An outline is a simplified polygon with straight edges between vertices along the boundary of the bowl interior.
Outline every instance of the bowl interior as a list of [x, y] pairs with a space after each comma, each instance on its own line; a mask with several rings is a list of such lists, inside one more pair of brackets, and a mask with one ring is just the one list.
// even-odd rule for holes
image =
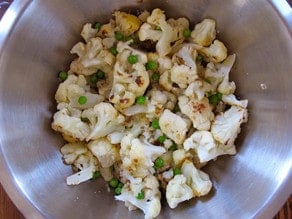
[[[165, 10], [167, 15], [173, 17], [185, 16], [195, 23], [206, 17], [214, 18], [217, 22], [218, 38], [224, 42], [230, 54], [234, 53], [238, 56], [230, 78], [236, 82], [238, 95], [249, 100], [249, 122], [243, 126], [241, 135], [236, 142], [238, 154], [232, 157], [220, 157], [214, 162], [210, 162], [204, 169], [210, 176], [215, 187], [208, 196], [184, 203], [174, 210], [170, 210], [164, 201], [160, 218], [234, 218], [239, 216], [243, 218], [272, 216], [292, 190], [288, 182], [291, 178], [292, 136], [289, 131], [291, 127], [292, 79], [291, 75], [292, 63], [292, 51], [291, 36], [285, 24], [271, 3], [265, 0], [251, 1], [227, 1], [205, 0], [129, 1], [89, 0], [85, 2], [81, 0], [52, 0], [50, 1], [26, 1], [25, 10], [13, 15], [18, 17], [1, 48], [0, 65], [0, 133], [1, 159], [5, 162], [6, 174], [10, 175], [12, 184], [5, 187], [16, 185], [29, 202], [44, 216], [48, 218], [95, 218], [100, 215], [104, 218], [139, 218], [143, 215], [140, 211], [128, 212], [123, 203], [114, 201], [113, 193], [107, 192], [106, 182], [100, 180], [70, 187], [65, 184], [65, 177], [72, 173], [71, 167], [63, 165], [59, 149], [64, 142], [60, 136], [51, 130], [50, 125], [56, 105], [53, 97], [58, 85], [57, 72], [67, 68], [73, 57], [68, 52], [80, 38], [79, 34], [83, 23], [97, 21], [106, 22], [114, 10], [120, 9], [124, 10], [151, 9], [159, 7]], [[276, 198], [281, 202], [275, 204]], [[288, 194], [282, 194], [288, 189]], [[22, 1], [15, 1], [15, 5]]]

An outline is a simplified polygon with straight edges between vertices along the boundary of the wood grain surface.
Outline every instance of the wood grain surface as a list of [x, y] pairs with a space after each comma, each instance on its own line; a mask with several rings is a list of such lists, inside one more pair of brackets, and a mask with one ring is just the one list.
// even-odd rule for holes
[[[0, 185], [0, 219], [24, 219], [24, 217], [22, 215], [9, 198], [5, 192], [1, 184]], [[292, 196], [290, 196], [290, 197], [285, 204], [281, 209], [278, 214], [273, 218], [276, 219], [292, 219]]]

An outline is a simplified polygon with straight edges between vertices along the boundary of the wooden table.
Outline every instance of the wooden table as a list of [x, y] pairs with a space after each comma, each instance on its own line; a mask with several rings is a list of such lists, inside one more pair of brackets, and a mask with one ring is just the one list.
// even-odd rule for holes
[[[3, 189], [1, 183], [0, 185], [0, 219], [24, 219], [24, 217], [22, 215], [9, 198]], [[274, 218], [275, 219], [292, 219], [292, 209], [291, 211], [292, 205], [292, 195], [283, 207], [279, 212]]]

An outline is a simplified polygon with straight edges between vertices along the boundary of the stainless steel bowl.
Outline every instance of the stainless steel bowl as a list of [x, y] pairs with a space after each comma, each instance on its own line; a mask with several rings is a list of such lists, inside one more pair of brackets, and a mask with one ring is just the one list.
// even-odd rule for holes
[[141, 218], [143, 214], [138, 211], [129, 213], [122, 203], [114, 201], [113, 194], [106, 191], [105, 183], [101, 180], [97, 182], [90, 182], [74, 187], [66, 186], [65, 179], [71, 172], [71, 167], [63, 165], [59, 149], [63, 142], [60, 136], [49, 128], [55, 108], [54, 93], [58, 85], [57, 72], [61, 69], [66, 69], [72, 58], [67, 51], [79, 40], [79, 33], [83, 23], [97, 20], [104, 22], [109, 19], [112, 11], [116, 9], [132, 10], [159, 7], [163, 8], [170, 17], [187, 16], [193, 23], [205, 17], [212, 17], [218, 21], [219, 38], [228, 46], [230, 53], [237, 53], [237, 61], [231, 77], [238, 84], [237, 95], [249, 99], [249, 122], [245, 125], [237, 142], [238, 154], [232, 157], [222, 157], [208, 165], [205, 169], [210, 175], [215, 187], [209, 196], [181, 204], [176, 210], [170, 210], [165, 203], [160, 218], [271, 218], [292, 192], [292, 115], [292, 12], [288, 4], [282, 0], [267, 1], [263, 0], [224, 0], [220, 1], [212, 0], [159, 0], [140, 1], [128, 0], [121, 1], [107, 0], [53, 0], [47, 1], [15, 0], [1, 21], [0, 28], [0, 162], [1, 182], [12, 199], [27, 218]]

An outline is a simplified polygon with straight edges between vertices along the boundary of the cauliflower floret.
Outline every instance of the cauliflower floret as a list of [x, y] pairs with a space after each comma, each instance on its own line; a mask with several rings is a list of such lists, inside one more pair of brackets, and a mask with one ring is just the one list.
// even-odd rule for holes
[[172, 89], [172, 83], [173, 83], [170, 76], [170, 71], [165, 71], [165, 72], [161, 74], [159, 79], [159, 83], [161, 86], [163, 88], [168, 91], [171, 91]]
[[210, 180], [208, 175], [202, 171], [196, 168], [192, 162], [188, 160], [185, 160], [181, 168], [182, 173], [187, 179], [187, 185], [188, 185], [192, 188], [194, 196], [199, 197], [208, 194], [212, 187], [212, 183]]
[[190, 199], [193, 198], [193, 193], [192, 188], [191, 188], [186, 184], [187, 178], [183, 175], [177, 175], [172, 179], [171, 179], [167, 185], [166, 190], [166, 196], [167, 202], [170, 208], [175, 208], [180, 203]]
[[223, 80], [220, 85], [219, 83], [218, 90], [220, 93], [227, 95], [233, 93], [234, 93], [236, 86], [234, 82], [229, 82], [229, 74], [232, 67], [235, 61], [235, 54], [228, 56], [225, 61], [221, 64], [217, 64], [217, 66], [219, 73], [223, 75]]
[[144, 23], [146, 22], [148, 17], [150, 16], [150, 12], [146, 10], [145, 10], [139, 14], [138, 18]]
[[157, 59], [158, 65], [159, 63], [158, 69], [161, 74], [168, 70], [170, 70], [172, 68], [173, 64], [170, 58], [168, 57], [160, 57]]
[[[153, 30], [151, 32], [149, 25], [142, 24], [142, 29], [141, 34], [139, 30], [139, 39], [142, 41], [146, 39], [150, 39], [154, 41], [158, 41], [156, 45], [156, 50], [160, 56], [165, 56], [171, 52], [172, 50], [172, 44], [176, 44], [176, 45], [183, 42], [183, 40], [181, 36], [180, 30], [185, 28], [186, 25], [188, 28], [188, 21], [185, 19], [180, 19], [176, 21], [172, 20], [171, 19], [170, 25], [166, 20], [166, 19], [165, 15], [163, 11], [157, 8], [153, 10], [151, 14], [147, 19], [147, 23], [153, 26]], [[160, 32], [154, 32], [156, 27], [161, 29], [161, 36], [157, 40], [159, 33]], [[175, 23], [176, 27], [171, 26]]]
[[162, 35], [162, 31], [158, 30], [154, 30], [152, 26], [150, 24], [146, 23], [143, 23], [140, 28], [138, 33], [139, 39], [140, 41], [151, 40], [155, 42], [159, 40], [160, 39]]
[[83, 75], [89, 75], [94, 74], [99, 68], [103, 71], [108, 74], [111, 72], [115, 61], [115, 57], [107, 50], [103, 49], [102, 40], [101, 38], [97, 37], [95, 38], [91, 38], [89, 42], [85, 44], [81, 42], [77, 43], [71, 50], [71, 54], [76, 54], [78, 55], [78, 59], [74, 60], [71, 64], [70, 66], [70, 70], [75, 73]]
[[195, 94], [196, 96], [196, 97], [199, 101], [203, 99], [205, 94], [204, 90], [203, 89], [203, 83], [199, 80], [195, 80], [197, 81], [192, 82], [187, 88], [184, 92], [185, 95], [189, 97], [194, 97]]
[[227, 104], [232, 105], [238, 106], [244, 108], [246, 108], [248, 104], [248, 100], [238, 100], [234, 94], [230, 94], [228, 95], [223, 95], [222, 97], [222, 101]]
[[160, 90], [154, 87], [154, 88], [148, 91], [146, 95], [146, 102], [144, 105], [136, 104], [122, 111], [124, 115], [130, 116], [142, 113], [145, 113], [147, 118], [149, 118], [160, 117], [162, 113], [165, 108], [168, 109], [173, 110], [177, 101], [177, 99], [175, 95], [171, 93], [166, 91]]
[[68, 102], [68, 86], [72, 84], [75, 84], [83, 88], [87, 87], [86, 86], [86, 80], [84, 76], [77, 76], [73, 74], [69, 74], [67, 79], [63, 82], [59, 84], [58, 88], [55, 95], [55, 100], [56, 98], [57, 103], [66, 102]]
[[60, 132], [75, 139], [82, 141], [86, 139], [90, 132], [90, 128], [89, 125], [81, 121], [81, 118], [75, 117], [70, 115], [70, 113], [67, 108], [62, 108], [54, 114], [52, 125], [52, 128], [56, 131]]
[[122, 138], [121, 144], [120, 155], [122, 162], [123, 168], [125, 172], [124, 176], [128, 174], [137, 177], [144, 177], [150, 174], [154, 173], [153, 161], [167, 151], [164, 148], [159, 146], [156, 146], [144, 141], [142, 142], [139, 138], [134, 138], [132, 134], [129, 134]]
[[128, 36], [132, 34], [138, 30], [141, 24], [141, 22], [137, 16], [123, 12], [117, 11], [114, 14], [117, 27], [124, 36]]
[[205, 59], [209, 60], [207, 61], [211, 61], [217, 63], [221, 62], [225, 60], [227, 56], [227, 49], [224, 44], [220, 41], [219, 40], [215, 40], [209, 47], [205, 47], [201, 49], [200, 48], [200, 52], [205, 56]]
[[119, 157], [119, 153], [118, 148], [114, 145], [112, 145], [106, 138], [103, 138], [89, 142], [88, 147], [89, 149], [93, 154], [99, 161], [100, 165], [104, 168], [112, 166], [118, 159]]
[[234, 82], [229, 82], [229, 74], [232, 67], [235, 61], [235, 54], [229, 56], [221, 63], [215, 63], [210, 62], [207, 66], [204, 73], [204, 78], [208, 80], [208, 83], [204, 81], [203, 87], [202, 89], [206, 92], [216, 92], [218, 87], [218, 91], [223, 94], [227, 95], [233, 93], [234, 93], [236, 87]]
[[80, 171], [68, 177], [67, 178], [67, 185], [77, 185], [90, 179], [91, 179], [94, 172], [99, 169], [98, 167], [98, 163], [95, 157], [88, 150], [85, 144], [80, 142], [76, 143], [69, 143], [65, 145], [61, 148], [61, 152], [63, 156], [65, 163], [74, 165]]
[[202, 46], [209, 46], [213, 41], [216, 37], [216, 31], [215, 27], [216, 25], [215, 20], [209, 19], [204, 19], [203, 21], [195, 25], [194, 29], [191, 34], [191, 35], [193, 42]]
[[91, 38], [97, 37], [96, 36], [96, 35], [98, 31], [97, 29], [92, 28], [92, 24], [90, 23], [86, 23], [83, 27], [81, 34], [81, 35], [85, 41], [85, 42], [89, 42]]
[[112, 169], [112, 167], [100, 167], [100, 170], [99, 168], [101, 175], [105, 181], [109, 181], [114, 177]]
[[199, 130], [209, 130], [210, 128], [211, 122], [214, 118], [214, 114], [213, 114], [211, 105], [210, 105], [208, 100], [205, 96], [202, 100], [199, 100], [195, 98], [190, 98], [186, 96], [180, 96], [178, 100], [179, 100], [178, 103], [182, 113], [188, 116], [191, 121], [193, 122], [193, 127], [198, 129]]
[[[56, 98], [57, 103], [66, 102], [64, 103], [69, 103], [70, 106], [75, 108], [78, 109], [84, 109], [92, 107], [97, 104], [103, 101], [104, 97], [98, 94], [95, 94], [88, 91], [90, 89], [88, 84], [87, 86], [85, 76], [81, 75], [77, 76], [73, 75], [69, 75], [68, 77], [63, 83], [59, 84], [59, 86], [55, 95], [55, 100]], [[85, 104], [80, 104], [79, 105], [78, 100], [80, 96], [85, 96], [87, 100]]]
[[[133, 180], [129, 183], [127, 183], [123, 186], [122, 191], [120, 195], [115, 196], [116, 200], [123, 201], [125, 202], [125, 206], [129, 207], [129, 211], [135, 209], [132, 207], [136, 207], [143, 211], [145, 215], [145, 219], [152, 219], [158, 216], [161, 210], [161, 205], [160, 200], [161, 194], [159, 190], [159, 184], [155, 176], [150, 175], [143, 179], [143, 180], [138, 178], [138, 181], [137, 179]], [[136, 199], [137, 195], [142, 192], [144, 194], [144, 198], [142, 199]]]
[[61, 149], [61, 153], [63, 154], [63, 158], [66, 164], [70, 165], [74, 163], [78, 156], [87, 152], [88, 150], [85, 144], [80, 142], [76, 143], [69, 143], [64, 145]]
[[[117, 61], [114, 68], [114, 75], [113, 86], [110, 95], [110, 99], [109, 97], [110, 102], [114, 103], [116, 108], [121, 109], [126, 108], [130, 106], [135, 102], [135, 98], [144, 94], [150, 82], [148, 73], [146, 70], [144, 65], [147, 61], [147, 55], [144, 53], [134, 49], [130, 47], [125, 43], [119, 41], [117, 48], [119, 52], [117, 57]], [[138, 56], [138, 62], [132, 65], [128, 62], [128, 58], [130, 54]]]
[[196, 72], [192, 71], [188, 66], [184, 65], [179, 65], [175, 64], [171, 70], [170, 72], [171, 76], [170, 78], [172, 82], [177, 84], [179, 87], [184, 89], [187, 88], [188, 84], [194, 81], [197, 77], [197, 76]]
[[171, 81], [175, 83], [181, 88], [187, 88], [188, 85], [193, 82], [198, 78], [196, 62], [197, 52], [194, 47], [190, 44], [185, 44], [177, 53], [173, 55], [172, 59], [173, 63], [175, 63], [171, 70], [170, 69], [171, 77]]
[[97, 32], [97, 36], [101, 37], [102, 38], [115, 38], [115, 32], [117, 28], [116, 27], [116, 23], [114, 19], [110, 19], [109, 23], [105, 24], [102, 25], [98, 33]]
[[162, 131], [162, 132], [176, 143], [178, 144], [182, 144], [184, 142], [186, 135], [187, 131], [188, 131], [187, 127], [187, 123], [179, 116], [171, 112], [171, 111], [167, 109], [165, 110], [164, 110], [160, 118], [159, 119], [159, 124]]
[[232, 155], [236, 153], [235, 147], [232, 145], [231, 147], [227, 147], [221, 144], [217, 144], [214, 139], [212, 135], [209, 131], [195, 131], [189, 138], [185, 140], [184, 145], [183, 143], [185, 151], [194, 150], [198, 158], [200, 163], [202, 164], [216, 158], [217, 157], [226, 154]]
[[124, 129], [123, 128], [123, 122], [125, 121], [125, 117], [118, 113], [118, 112], [110, 103], [102, 102], [94, 106], [93, 110], [96, 115], [97, 119], [97, 122], [93, 127], [90, 134], [87, 136], [86, 140], [88, 141], [93, 139], [94, 140], [105, 136], [115, 131]]
[[173, 161], [175, 166], [181, 166], [183, 162], [187, 159], [191, 159], [192, 157], [192, 155], [190, 153], [183, 149], [177, 149], [179, 150], [175, 150], [173, 153]]
[[224, 112], [216, 116], [213, 124], [211, 128], [211, 132], [216, 140], [222, 144], [225, 145], [233, 145], [238, 133], [240, 132], [240, 125], [245, 122], [247, 122], [247, 110], [243, 108], [236, 106], [231, 106], [231, 108]]

